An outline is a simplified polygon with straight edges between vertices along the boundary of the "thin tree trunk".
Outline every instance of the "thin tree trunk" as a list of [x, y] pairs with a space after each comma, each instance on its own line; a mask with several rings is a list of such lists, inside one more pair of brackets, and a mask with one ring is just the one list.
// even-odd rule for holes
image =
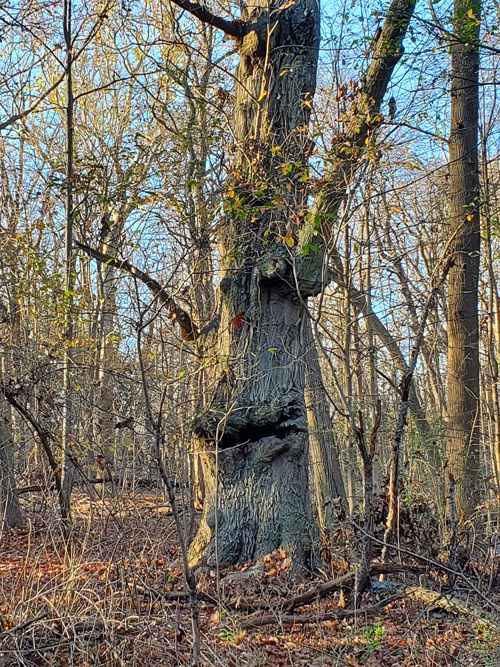
[[[336, 283], [348, 291], [349, 302], [355, 310], [366, 318], [367, 325], [386, 347], [396, 369], [404, 375], [408, 370], [408, 366], [399, 346], [396, 340], [371, 307], [366, 294], [352, 284], [350, 277], [346, 276], [337, 248], [331, 248], [330, 253], [332, 276]], [[413, 384], [410, 388], [409, 407], [414, 417], [416, 426], [423, 441], [430, 439], [431, 430]]]
[[[369, 320], [366, 320], [366, 331], [368, 350], [368, 379], [370, 411], [370, 421], [373, 427], [381, 417], [380, 399], [378, 395], [377, 372], [377, 352], [375, 344], [375, 334]], [[362, 236], [366, 249], [366, 264], [365, 269], [360, 276], [361, 280], [360, 282], [362, 289], [367, 293], [367, 305], [370, 311], [372, 311], [372, 260], [373, 252], [371, 236], [372, 236], [370, 213], [370, 209], [371, 187], [365, 195], [365, 214], [364, 223], [362, 227]], [[372, 494], [376, 491], [380, 485], [380, 463], [375, 457], [377, 446], [376, 439], [373, 444], [374, 448], [371, 474], [372, 476]], [[379, 427], [374, 432], [376, 437]]]
[[450, 164], [450, 248], [454, 262], [450, 271], [448, 287], [448, 364], [447, 441], [448, 469], [456, 484], [456, 507], [459, 521], [469, 520], [480, 501], [479, 384], [479, 353], [478, 290], [480, 249], [479, 162], [478, 158], [479, 62], [478, 43], [481, 5], [479, 1], [455, 0], [454, 33], [451, 46], [452, 64], [451, 89], [451, 125], [449, 142]]
[[[97, 326], [98, 355], [97, 364], [98, 368], [97, 373], [98, 390], [97, 403], [99, 411], [97, 449], [97, 458], [105, 464], [101, 471], [106, 476], [113, 478], [114, 463], [117, 435], [115, 427], [117, 420], [117, 412], [115, 406], [115, 387], [112, 374], [117, 357], [117, 339], [114, 333], [116, 312], [117, 282], [117, 268], [101, 261], [98, 270], [98, 292], [100, 303]], [[114, 211], [104, 213], [101, 223], [101, 236], [100, 241], [103, 252], [115, 257], [119, 256], [124, 224], [124, 206], [117, 204]], [[112, 482], [112, 493], [116, 490]]]
[[336, 521], [336, 512], [341, 506], [347, 513], [349, 509], [340, 464], [329, 409], [329, 400], [323, 383], [321, 367], [319, 363], [318, 354], [311, 332], [311, 342], [305, 360], [305, 395], [308, 425], [310, 454], [310, 467], [315, 495], [315, 503], [317, 511], [320, 529], [324, 531], [332, 531]]
[[[429, 314], [433, 309], [437, 293], [448, 275], [451, 265], [448, 257], [442, 268], [442, 275], [430, 283], [428, 300], [422, 314], [420, 325], [412, 347], [407, 371], [402, 378], [400, 386], [400, 399], [397, 418], [392, 445], [392, 453], [388, 497], [388, 512], [384, 537], [384, 546], [381, 558], [383, 563], [387, 555], [387, 546], [392, 540], [398, 519], [399, 501], [400, 470], [401, 448], [408, 415], [411, 389], [415, 370], [422, 346]], [[435, 271], [441, 269], [440, 264]]]
[[[351, 359], [352, 345], [353, 311], [351, 304], [351, 293], [349, 289], [350, 282], [343, 291], [343, 320], [342, 325], [343, 347], [342, 365], [343, 379], [343, 390], [346, 399], [351, 408], [354, 394], [352, 378], [353, 376]], [[346, 422], [346, 438], [347, 442], [346, 463], [347, 495], [349, 506], [349, 511], [351, 515], [355, 512], [358, 498], [356, 478], [357, 474], [357, 464], [356, 449], [351, 425]], [[350, 241], [349, 226], [345, 223], [344, 230], [344, 274], [349, 282], [351, 274], [349, 258], [350, 254]]]
[[0, 525], [9, 528], [19, 527], [22, 523], [22, 515], [16, 490], [14, 467], [14, 445], [8, 417], [8, 410], [4, 396], [0, 394]]
[[73, 483], [73, 465], [71, 459], [71, 448], [74, 443], [75, 436], [74, 431], [75, 426], [72, 390], [72, 377], [74, 360], [73, 349], [73, 309], [74, 301], [73, 297], [75, 281], [74, 279], [75, 267], [73, 251], [73, 225], [74, 207], [73, 203], [74, 153], [74, 100], [72, 76], [73, 52], [72, 25], [72, 0], [64, 0], [64, 34], [66, 47], [66, 202], [65, 253], [65, 346], [63, 380], [64, 401], [62, 427], [62, 445], [61, 490], [60, 494], [61, 502], [61, 512], [63, 521], [70, 521], [71, 515], [70, 499]]
[[498, 385], [499, 379], [499, 367], [497, 357], [497, 352], [500, 348], [500, 298], [494, 268], [491, 228], [491, 211], [493, 194], [490, 189], [490, 177], [488, 165], [486, 137], [482, 143], [482, 171], [484, 195], [484, 207], [483, 214], [486, 251], [486, 257], [488, 276], [488, 302], [486, 306], [488, 314], [487, 329], [487, 367], [489, 371], [485, 380], [487, 384], [485, 390], [490, 397], [489, 403], [489, 424], [491, 464], [495, 480], [496, 496], [500, 498], [500, 398]]

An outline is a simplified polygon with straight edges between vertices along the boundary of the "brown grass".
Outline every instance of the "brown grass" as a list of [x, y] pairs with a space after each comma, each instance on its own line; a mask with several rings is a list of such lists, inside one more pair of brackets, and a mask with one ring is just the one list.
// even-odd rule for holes
[[[189, 609], [186, 602], [169, 600], [166, 594], [184, 590], [177, 535], [161, 495], [130, 496], [94, 501], [83, 495], [74, 498], [74, 528], [68, 544], [63, 540], [55, 511], [48, 504], [41, 513], [27, 512], [26, 528], [0, 536], [0, 667], [51, 665], [59, 667], [74, 666], [144, 667], [179, 665], [190, 663], [191, 637]], [[346, 621], [314, 622], [320, 612], [337, 609], [338, 595], [299, 611], [311, 615], [310, 626], [280, 627], [279, 600], [312, 584], [289, 581], [280, 566], [280, 553], [267, 559], [262, 579], [234, 581], [221, 587], [223, 598], [217, 603], [202, 602], [200, 612], [203, 664], [225, 667], [293, 666], [442, 667], [500, 667], [499, 636], [477, 622], [434, 613], [409, 600], [399, 602], [376, 617], [365, 617], [361, 610], [357, 618]], [[276, 624], [263, 630], [243, 632], [239, 624], [246, 614], [225, 603], [239, 600], [268, 601], [276, 614]], [[213, 573], [207, 572], [200, 579], [200, 587], [216, 597], [216, 588]]]

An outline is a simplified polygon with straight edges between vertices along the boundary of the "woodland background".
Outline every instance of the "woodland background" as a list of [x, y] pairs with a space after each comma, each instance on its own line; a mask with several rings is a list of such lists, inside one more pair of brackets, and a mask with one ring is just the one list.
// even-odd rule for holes
[[[498, 3], [462, 5], [480, 61], [478, 119], [480, 193], [466, 219], [478, 223], [481, 243], [477, 304], [480, 366], [470, 447], [450, 455], [448, 286], [449, 250], [454, 238], [450, 223], [450, 90], [454, 8], [446, 0], [417, 6], [374, 128], [348, 184], [328, 243], [333, 275], [321, 294], [308, 301], [318, 365], [309, 388], [310, 484], [315, 516], [317, 562], [323, 579], [351, 572], [355, 563], [368, 575], [374, 559], [416, 569], [394, 577], [405, 592], [384, 617], [364, 615], [358, 610], [378, 604], [360, 576], [346, 582], [348, 601], [335, 583], [335, 598], [302, 611], [310, 619], [285, 620], [299, 602], [282, 602], [314, 585], [287, 575], [287, 554], [280, 548], [256, 564], [238, 564], [239, 579], [223, 579], [217, 563], [192, 574], [185, 551], [196, 530], [205, 490], [192, 430], [206, 379], [194, 334], [210, 327], [217, 310], [222, 260], [218, 239], [228, 207], [239, 207], [239, 191], [227, 183], [233, 156], [235, 80], [239, 43], [181, 7], [162, 1], [5, 3], [0, 4], [0, 321], [1, 377], [0, 484], [2, 585], [0, 664], [182, 664], [265, 664], [498, 665], [498, 569], [500, 554], [500, 410], [498, 357], [500, 341], [499, 242]], [[386, 8], [367, 2], [334, 2], [323, 5], [317, 93], [308, 103], [311, 115], [306, 182], [314, 194], [343, 144], [366, 68], [373, 57]], [[258, 634], [237, 615], [267, 610], [281, 630], [272, 635]], [[243, 6], [221, 2], [209, 6], [217, 15], [238, 16]], [[293, 251], [298, 237], [288, 228], [274, 241]], [[245, 326], [245, 313], [235, 313], [229, 324], [236, 331]], [[337, 612], [351, 602], [358, 611], [344, 622]], [[442, 621], [431, 616], [440, 599], [445, 601]], [[423, 598], [424, 590], [447, 591], [436, 598]], [[381, 551], [385, 540], [401, 549]], [[317, 620], [309, 633], [297, 627]]]

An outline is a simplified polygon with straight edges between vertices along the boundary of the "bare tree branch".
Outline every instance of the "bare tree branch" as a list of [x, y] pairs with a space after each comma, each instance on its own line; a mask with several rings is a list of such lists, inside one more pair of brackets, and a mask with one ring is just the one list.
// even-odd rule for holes
[[0, 390], [4, 395], [8, 403], [17, 410], [17, 411], [31, 426], [37, 435], [47, 458], [54, 480], [55, 487], [60, 497], [62, 489], [61, 480], [61, 474], [60, 467], [53, 453], [50, 441], [52, 436], [40, 423], [25, 405], [17, 398], [15, 389], [7, 384], [0, 387]]
[[333, 244], [332, 233], [332, 222], [336, 220], [340, 208], [346, 196], [347, 188], [366, 153], [366, 145], [370, 143], [370, 138], [383, 119], [380, 113], [380, 108], [392, 74], [403, 54], [403, 43], [417, 0], [392, 0], [387, 12], [385, 21], [379, 36], [373, 42], [373, 53], [371, 62], [360, 82], [358, 91], [350, 112], [350, 119], [345, 133], [334, 137], [329, 153], [329, 161], [331, 165], [317, 184], [318, 189], [311, 212], [309, 223], [302, 228], [299, 239], [298, 256], [303, 255], [303, 259], [298, 262], [298, 281], [303, 294], [318, 294], [331, 276], [326, 275], [324, 268], [324, 256], [328, 246]]
[[366, 608], [346, 609], [339, 609], [338, 611], [318, 613], [317, 612], [298, 615], [277, 613], [267, 614], [258, 613], [250, 617], [241, 623], [242, 629], [252, 629], [268, 625], [297, 625], [316, 624], [325, 621], [345, 619], [374, 613], [407, 596], [404, 592], [381, 600], [374, 604]]
[[[29, 107], [20, 112], [9, 117], [0, 124], [0, 131], [10, 126], [34, 112], [47, 97], [55, 90], [56, 90], [66, 77], [66, 68], [62, 73], [46, 91]], [[82, 45], [73, 55], [72, 62], [76, 62], [79, 57], [93, 38], [104, 21], [107, 17], [107, 11], [111, 3], [108, 2], [89, 32]], [[52, 55], [60, 62], [59, 58], [52, 52]], [[38, 38], [31, 30], [30, 32], [37, 40]]]
[[36, 110], [41, 103], [58, 87], [65, 78], [65, 74], [63, 72], [56, 80], [38, 99], [32, 106], [15, 115], [11, 116], [1, 123], [0, 124], [0, 130], [5, 129], [16, 122], [26, 117]]
[[75, 241], [76, 247], [95, 259], [108, 265], [127, 272], [131, 275], [137, 278], [146, 285], [149, 289], [167, 309], [171, 319], [177, 322], [181, 330], [181, 335], [184, 340], [192, 341], [199, 337], [199, 332], [197, 328], [194, 324], [191, 317], [185, 310], [181, 308], [161, 284], [147, 273], [136, 267], [127, 260], [122, 260], [109, 255], [79, 242]]
[[228, 35], [238, 38], [242, 38], [248, 31], [248, 26], [244, 21], [234, 20], [227, 20], [213, 13], [205, 7], [197, 3], [194, 3], [189, 0], [171, 0], [174, 4], [187, 11], [203, 22], [211, 25], [221, 30]]

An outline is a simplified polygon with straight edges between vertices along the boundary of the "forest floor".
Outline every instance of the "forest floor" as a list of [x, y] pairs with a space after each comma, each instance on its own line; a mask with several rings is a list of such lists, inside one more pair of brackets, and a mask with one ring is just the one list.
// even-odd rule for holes
[[[47, 665], [57, 667], [75, 666], [142, 667], [189, 665], [192, 641], [190, 606], [185, 598], [179, 546], [174, 523], [162, 499], [149, 494], [121, 498], [118, 511], [116, 500], [94, 501], [83, 495], [75, 497], [74, 512], [75, 524], [68, 549], [64, 545], [55, 515], [46, 507], [26, 511], [26, 527], [0, 536], [0, 667]], [[337, 613], [346, 611], [346, 592], [335, 591], [329, 596], [316, 597], [313, 602], [293, 609], [297, 621], [294, 625], [286, 600], [347, 572], [348, 565], [339, 550], [337, 561], [333, 553], [331, 572], [293, 582], [286, 573], [284, 554], [272, 554], [247, 578], [245, 567], [234, 577], [217, 582], [217, 573], [207, 570], [199, 575], [201, 648], [202, 665], [226, 667], [338, 667], [500, 667], [500, 618], [486, 612], [487, 599], [500, 605], [500, 580], [489, 577], [487, 598], [472, 592], [466, 577], [459, 578], [451, 595], [465, 604], [442, 609], [438, 603], [411, 596], [409, 586], [441, 591], [446, 584], [446, 576], [431, 567], [424, 575], [402, 574], [388, 576], [402, 596], [396, 600], [393, 592], [366, 593], [355, 615], [335, 619]], [[266, 615], [268, 624], [252, 628], [252, 619], [262, 619]], [[394, 600], [384, 607], [380, 595], [388, 595]]]

